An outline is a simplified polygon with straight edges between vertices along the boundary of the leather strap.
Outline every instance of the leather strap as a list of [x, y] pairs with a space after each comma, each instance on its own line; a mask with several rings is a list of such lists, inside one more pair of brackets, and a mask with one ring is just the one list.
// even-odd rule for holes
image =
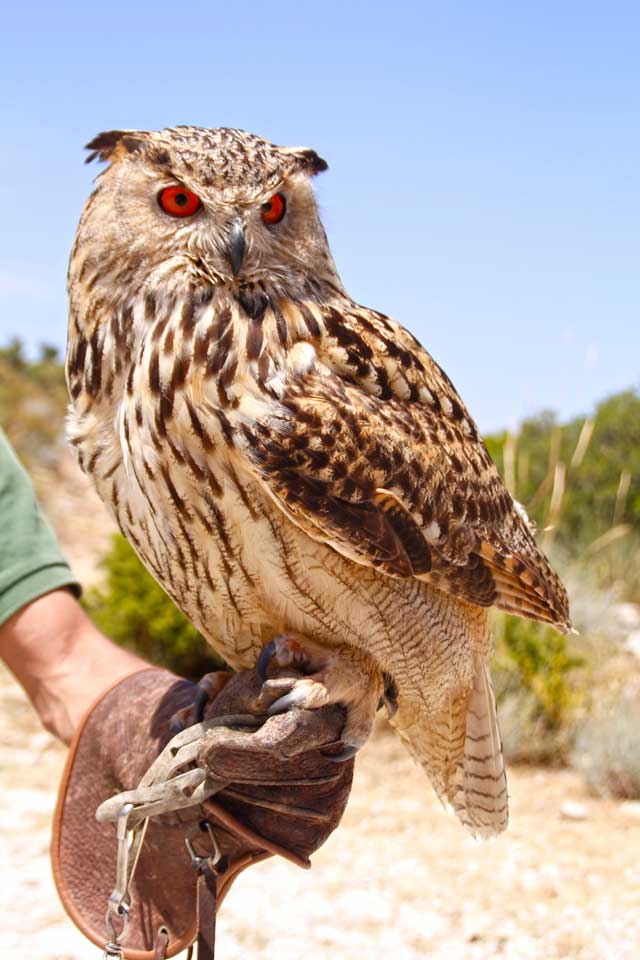
[[221, 804], [213, 798], [202, 803], [202, 807], [206, 813], [231, 831], [235, 835], [244, 839], [249, 844], [265, 851], [269, 854], [277, 855], [304, 869], [310, 869], [311, 865], [310, 859], [301, 857], [291, 850], [264, 837], [248, 827], [234, 816]]
[[217, 877], [211, 867], [206, 862], [200, 869], [197, 883], [198, 953], [197, 960], [214, 960], [215, 948], [216, 917], [217, 903]]
[[165, 927], [159, 929], [154, 947], [153, 960], [166, 960], [166, 954], [169, 943], [169, 934]]

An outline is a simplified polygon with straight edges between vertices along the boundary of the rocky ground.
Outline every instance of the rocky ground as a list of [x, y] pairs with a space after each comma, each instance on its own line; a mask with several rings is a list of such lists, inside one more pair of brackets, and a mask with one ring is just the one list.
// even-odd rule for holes
[[[606, 801], [587, 796], [579, 778], [570, 772], [515, 768], [510, 770], [511, 825], [506, 836], [490, 843], [475, 843], [439, 805], [422, 774], [391, 735], [381, 729], [359, 758], [351, 802], [342, 826], [317, 855], [310, 873], [273, 859], [242, 874], [226, 900], [219, 919], [218, 954], [221, 960], [301, 960], [358, 960], [371, 955], [403, 960], [560, 960], [637, 960], [640, 954], [640, 803]], [[88, 960], [101, 954], [77, 933], [60, 908], [49, 871], [48, 844], [55, 789], [65, 752], [42, 730], [18, 689], [4, 673], [0, 677], [1, 750], [0, 797], [0, 954], [4, 960]]]

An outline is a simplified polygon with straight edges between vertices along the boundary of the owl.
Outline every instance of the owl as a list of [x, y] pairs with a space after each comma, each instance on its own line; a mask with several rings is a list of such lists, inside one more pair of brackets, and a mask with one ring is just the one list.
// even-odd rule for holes
[[[441, 796], [476, 837], [494, 835], [507, 825], [507, 790], [489, 666], [491, 606], [570, 630], [566, 591], [534, 540], [528, 521], [503, 484], [471, 418], [445, 373], [407, 330], [386, 315], [353, 302], [341, 283], [320, 218], [311, 180], [328, 166], [312, 148], [282, 147], [240, 130], [176, 127], [157, 132], [117, 131], [101, 133], [88, 146], [90, 158], [108, 162], [83, 211], [70, 259], [67, 377], [71, 400], [68, 431], [79, 461], [147, 568], [225, 660], [235, 668], [260, 667], [273, 711], [341, 703], [346, 709], [340, 759], [351, 755], [366, 741], [379, 703], [387, 702], [392, 724]], [[265, 666], [272, 659], [304, 666], [303, 676], [268, 679]]]

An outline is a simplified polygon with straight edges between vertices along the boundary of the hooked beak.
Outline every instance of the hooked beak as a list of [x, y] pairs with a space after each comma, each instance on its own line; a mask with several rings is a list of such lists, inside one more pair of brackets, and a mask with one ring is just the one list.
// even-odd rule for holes
[[238, 275], [243, 262], [246, 250], [246, 243], [242, 221], [236, 218], [231, 225], [227, 240], [227, 254], [232, 270], [234, 277]]

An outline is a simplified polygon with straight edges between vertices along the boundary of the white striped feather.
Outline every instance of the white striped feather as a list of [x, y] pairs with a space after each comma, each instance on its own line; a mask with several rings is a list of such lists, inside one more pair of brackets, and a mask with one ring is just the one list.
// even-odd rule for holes
[[482, 655], [476, 653], [475, 662], [476, 669], [466, 716], [466, 732], [462, 762], [456, 770], [451, 801], [454, 810], [461, 821], [474, 836], [485, 839], [502, 832], [508, 824], [508, 802], [506, 776], [497, 716], [495, 696], [487, 663]]

